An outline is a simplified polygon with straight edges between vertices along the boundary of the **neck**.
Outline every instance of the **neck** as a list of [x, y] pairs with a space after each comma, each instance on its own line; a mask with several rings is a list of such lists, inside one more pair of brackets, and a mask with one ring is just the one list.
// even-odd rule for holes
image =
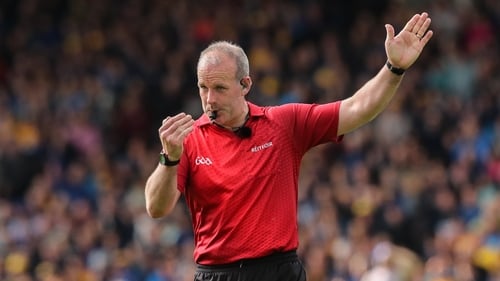
[[231, 126], [227, 126], [214, 122], [213, 123], [218, 126], [222, 128], [230, 130], [234, 132], [237, 131], [243, 127], [244, 127], [249, 118], [249, 112], [248, 110], [245, 114], [245, 116], [241, 125], [235, 127]]

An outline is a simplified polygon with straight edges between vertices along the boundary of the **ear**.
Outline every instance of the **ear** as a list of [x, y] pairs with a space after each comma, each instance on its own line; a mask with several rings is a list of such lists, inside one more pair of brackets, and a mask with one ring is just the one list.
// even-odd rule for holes
[[246, 76], [240, 80], [240, 83], [243, 89], [243, 94], [246, 95], [249, 91], [252, 85], [252, 81], [250, 77], [251, 76]]

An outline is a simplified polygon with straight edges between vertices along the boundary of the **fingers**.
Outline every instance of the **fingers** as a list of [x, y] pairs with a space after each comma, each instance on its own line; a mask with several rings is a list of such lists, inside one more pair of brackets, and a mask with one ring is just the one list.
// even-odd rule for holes
[[159, 131], [163, 131], [165, 130], [173, 127], [173, 129], [184, 123], [189, 121], [193, 121], [192, 116], [184, 113], [180, 113], [172, 117], [170, 116], [166, 117], [162, 122], [162, 126], [160, 127]]
[[[431, 23], [431, 20], [426, 12], [422, 12], [424, 13], [414, 15], [408, 22], [405, 27], [404, 30], [409, 32], [415, 34], [419, 40], [422, 40], [426, 34], [427, 31]], [[426, 39], [430, 39], [430, 37]]]
[[423, 15], [426, 15], [420, 18], [415, 26], [415, 32], [416, 36], [420, 39], [422, 39], [426, 33], [426, 32], [429, 27], [431, 23], [431, 19], [428, 17], [426, 13], [423, 13]]
[[170, 124], [172, 124], [172, 123], [177, 121], [187, 116], [189, 116], [183, 112], [173, 116], [169, 116], [165, 118], [162, 122], [162, 126], [166, 124], [166, 123], [170, 121], [169, 125]]
[[420, 15], [418, 14], [416, 14], [408, 21], [403, 29], [405, 31], [412, 32], [410, 33], [415, 33], [414, 29], [420, 17]]
[[192, 116], [184, 113], [180, 113], [172, 117], [168, 117], [163, 120], [160, 128], [159, 129], [159, 134], [162, 144], [169, 146], [178, 146], [182, 145], [184, 138], [192, 131], [194, 122]]
[[189, 120], [186, 121], [180, 124], [178, 128], [176, 130], [174, 134], [176, 137], [183, 140], [193, 129], [194, 120], [189, 115]]
[[423, 45], [427, 44], [427, 43], [431, 38], [433, 36], [433, 32], [434, 31], [430, 30], [429, 31], [428, 30], [426, 34], [425, 32], [424, 38], [423, 36], [421, 40], [420, 40]]

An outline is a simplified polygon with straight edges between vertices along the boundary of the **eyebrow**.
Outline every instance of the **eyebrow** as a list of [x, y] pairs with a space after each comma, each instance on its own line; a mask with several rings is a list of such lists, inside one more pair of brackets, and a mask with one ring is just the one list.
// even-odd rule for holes
[[[216, 82], [212, 83], [213, 85], [213, 87], [219, 87], [228, 88], [228, 85], [226, 83], [220, 82]], [[198, 85], [199, 87], [204, 86], [206, 87], [206, 83], [204, 82], [198, 82]]]

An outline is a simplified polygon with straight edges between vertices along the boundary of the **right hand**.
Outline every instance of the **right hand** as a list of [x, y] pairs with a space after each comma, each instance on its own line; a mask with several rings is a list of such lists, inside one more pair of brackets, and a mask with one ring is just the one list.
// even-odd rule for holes
[[185, 138], [193, 129], [194, 120], [193, 120], [192, 116], [184, 113], [180, 113], [172, 117], [170, 115], [163, 120], [162, 125], [159, 129], [159, 135], [161, 142], [163, 150], [168, 156], [170, 160], [174, 161], [180, 159], [182, 154], [183, 148], [183, 142]]

